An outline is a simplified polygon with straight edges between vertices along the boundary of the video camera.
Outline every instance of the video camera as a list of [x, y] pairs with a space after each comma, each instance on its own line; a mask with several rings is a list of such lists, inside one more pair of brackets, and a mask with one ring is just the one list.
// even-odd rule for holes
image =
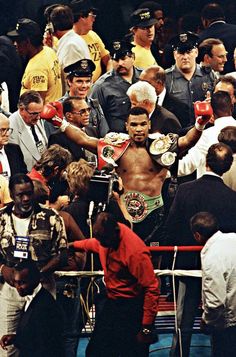
[[101, 204], [107, 205], [109, 202], [113, 191], [118, 192], [119, 192], [119, 178], [117, 174], [113, 172], [112, 172], [114, 168], [112, 164], [107, 164], [107, 165], [103, 167], [99, 172], [99, 170], [95, 170], [95, 174], [91, 177], [89, 186], [89, 190], [87, 196], [90, 201], [94, 201], [95, 206], [96, 205]]

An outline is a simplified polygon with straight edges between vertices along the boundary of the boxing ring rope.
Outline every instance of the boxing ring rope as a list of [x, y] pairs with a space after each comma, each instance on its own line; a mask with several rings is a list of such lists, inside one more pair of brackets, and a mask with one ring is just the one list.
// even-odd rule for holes
[[[204, 246], [150, 246], [152, 247], [147, 247], [151, 253], [170, 252], [174, 252], [172, 267], [171, 269], [163, 269], [165, 270], [158, 269], [154, 269], [156, 276], [170, 275], [172, 278], [174, 303], [175, 319], [175, 331], [177, 335], [178, 333], [180, 344], [180, 357], [182, 357], [182, 353], [181, 332], [178, 326], [176, 308], [177, 304], [176, 303], [175, 278], [176, 276], [181, 277], [179, 276], [198, 277], [202, 277], [202, 270], [192, 270], [174, 269], [178, 251], [179, 252], [200, 252]], [[92, 271], [55, 271], [55, 275], [59, 277], [90, 277], [93, 281], [97, 277], [103, 277], [104, 273], [103, 271], [94, 271], [92, 266]]]

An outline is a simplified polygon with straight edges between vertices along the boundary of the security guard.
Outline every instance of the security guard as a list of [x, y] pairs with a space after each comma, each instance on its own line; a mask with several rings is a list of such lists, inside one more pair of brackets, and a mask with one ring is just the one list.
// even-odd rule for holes
[[135, 83], [138, 81], [141, 70], [134, 67], [134, 55], [132, 51], [133, 45], [127, 41], [123, 40], [116, 40], [111, 43], [110, 52], [113, 63], [113, 70], [106, 73], [99, 78], [92, 88], [91, 96], [99, 101], [109, 125], [110, 131], [121, 132], [125, 132], [125, 124], [130, 106], [130, 102], [126, 93], [131, 84]]
[[97, 137], [103, 137], [108, 133], [109, 129], [107, 122], [102, 109], [97, 99], [93, 99], [88, 97], [88, 93], [91, 87], [92, 83], [92, 74], [95, 69], [95, 65], [92, 60], [88, 59], [82, 59], [64, 68], [64, 71], [67, 75], [67, 82], [69, 87], [69, 91], [59, 100], [62, 101], [69, 97], [77, 97], [81, 99], [85, 99], [87, 103], [91, 109], [89, 117], [90, 126], [96, 127], [97, 131]]
[[183, 102], [186, 103], [189, 109], [189, 124], [192, 125], [195, 120], [193, 105], [194, 101], [201, 101], [205, 99], [208, 92], [212, 93], [214, 89], [215, 83], [214, 79], [209, 71], [207, 71], [195, 62], [198, 55], [198, 36], [190, 32], [185, 33], [182, 33], [174, 37], [171, 41], [171, 43], [175, 60], [175, 65], [166, 70], [166, 86], [167, 92], [171, 94]]

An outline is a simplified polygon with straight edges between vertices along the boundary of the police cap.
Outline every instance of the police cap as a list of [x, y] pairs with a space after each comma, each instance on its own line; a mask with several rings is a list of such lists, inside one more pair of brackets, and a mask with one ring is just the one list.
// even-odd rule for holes
[[132, 44], [128, 41], [123, 39], [121, 40], [113, 40], [109, 47], [110, 52], [112, 59], [117, 60], [122, 57], [126, 55], [129, 55], [133, 53], [132, 50], [133, 46], [134, 47], [136, 46]]
[[64, 68], [64, 72], [68, 74], [68, 75], [72, 75], [76, 77], [88, 77], [92, 76], [92, 74], [96, 67], [93, 61], [89, 59], [82, 59]]
[[180, 53], [184, 53], [189, 51], [198, 46], [199, 36], [189, 31], [188, 31], [184, 33], [181, 33], [171, 39], [170, 43], [173, 49]]
[[157, 23], [157, 19], [155, 19], [152, 12], [147, 8], [140, 8], [142, 9], [138, 9], [131, 14], [130, 18], [131, 24], [131, 28], [134, 27], [144, 28], [147, 27], [151, 26]]

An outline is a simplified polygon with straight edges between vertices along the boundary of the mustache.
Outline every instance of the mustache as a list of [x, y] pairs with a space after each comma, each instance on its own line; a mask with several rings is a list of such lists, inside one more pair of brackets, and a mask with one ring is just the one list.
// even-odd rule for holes
[[120, 66], [118, 66], [117, 69], [118, 72], [120, 69], [124, 69], [127, 70], [126, 67]]

